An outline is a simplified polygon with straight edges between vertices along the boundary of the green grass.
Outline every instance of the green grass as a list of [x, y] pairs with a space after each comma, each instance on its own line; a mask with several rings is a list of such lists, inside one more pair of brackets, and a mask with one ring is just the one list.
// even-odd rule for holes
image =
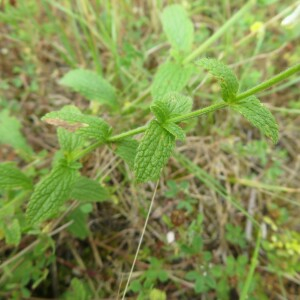
[[[36, 1], [16, 1], [16, 7], [6, 1], [0, 7], [0, 55], [1, 79], [0, 162], [9, 162], [23, 173], [12, 172], [18, 182], [7, 189], [0, 185], [0, 299], [48, 298], [53, 299], [126, 299], [230, 299], [235, 296], [241, 299], [266, 299], [277, 298], [292, 299], [299, 294], [299, 260], [300, 238], [297, 231], [299, 211], [299, 104], [299, 75], [294, 75], [282, 82], [282, 70], [297, 73], [300, 54], [298, 43], [300, 22], [291, 27], [284, 27], [279, 24], [300, 2], [258, 0], [254, 1], [213, 1], [208, 4], [199, 0], [183, 2], [183, 6], [194, 25], [194, 41], [191, 51], [185, 54], [172, 50], [161, 24], [161, 13], [165, 7], [182, 1], [165, 1], [51, 0]], [[164, 169], [159, 180], [152, 211], [148, 210], [154, 189], [154, 183], [136, 184], [132, 165], [133, 159], [126, 151], [136, 149], [135, 142], [117, 143], [125, 137], [135, 136], [139, 142], [151, 118], [150, 108], [153, 93], [151, 86], [159, 67], [166, 62], [187, 65], [201, 57], [218, 57], [235, 72], [240, 80], [239, 100], [255, 92], [273, 113], [279, 125], [279, 142], [275, 147], [247, 121], [227, 110], [215, 110], [229, 104], [220, 103], [221, 90], [216, 80], [197, 66], [182, 92], [195, 100], [192, 112], [171, 118], [188, 133], [185, 141], [177, 141], [177, 149]], [[55, 215], [36, 226], [31, 226], [24, 215], [33, 191], [27, 182], [37, 183], [59, 165], [63, 156], [81, 163], [72, 165], [72, 175], [82, 165], [81, 191], [68, 196]], [[103, 141], [83, 141], [62, 130], [57, 135], [53, 128], [40, 120], [46, 113], [59, 110], [66, 105], [75, 105], [88, 116], [100, 117], [112, 127], [113, 134], [108, 137], [109, 144], [102, 148]], [[98, 99], [88, 99], [60, 85], [59, 80], [70, 71], [79, 68], [88, 69], [103, 77], [115, 90], [117, 106], [111, 107]], [[169, 244], [166, 237], [169, 232], [174, 232], [175, 241]], [[141, 232], [148, 214], [149, 219], [141, 240]], [[258, 32], [252, 25], [261, 21]], [[128, 282], [128, 293], [123, 293]], [[188, 119], [200, 115], [199, 119]]]

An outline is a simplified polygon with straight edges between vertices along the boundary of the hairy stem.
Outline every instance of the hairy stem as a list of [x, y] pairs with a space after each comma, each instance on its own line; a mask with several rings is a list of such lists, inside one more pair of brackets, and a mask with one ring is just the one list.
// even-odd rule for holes
[[75, 161], [80, 159], [97, 148], [103, 144], [105, 143], [101, 140], [102, 141], [99, 141], [89, 146], [85, 149], [81, 151], [80, 152], [73, 156], [72, 161]]
[[213, 112], [220, 109], [224, 108], [229, 105], [228, 104], [224, 102], [222, 102], [197, 110], [191, 112], [168, 120], [169, 122], [173, 122], [176, 123], [180, 122], [196, 117]]
[[129, 131], [116, 135], [113, 136], [107, 139], [109, 140], [106, 141], [110, 142], [114, 142], [125, 138], [131, 136], [141, 133], [147, 130], [147, 125], [145, 125]]
[[[241, 100], [270, 87], [300, 71], [300, 64], [297, 64], [268, 80], [238, 95], [237, 96], [236, 100]], [[145, 132], [148, 126], [146, 125], [130, 130], [126, 132], [109, 137], [106, 141], [99, 141], [91, 145], [73, 157], [73, 161], [77, 160], [81, 158], [95, 149], [106, 142], [116, 142], [123, 139], [127, 137], [133, 136], [140, 133]], [[220, 109], [225, 108], [231, 104], [225, 102], [221, 102], [204, 108], [170, 119], [171, 122], [177, 123], [196, 117], [213, 112]]]
[[[168, 121], [177, 123], [180, 122], [187, 120], [191, 118], [197, 117], [201, 115], [207, 114], [209, 113], [225, 107], [229, 105], [228, 104], [224, 102], [216, 104], [215, 104], [183, 115], [171, 119]], [[149, 126], [145, 125], [132, 130], [127, 131], [127, 132], [116, 135], [113, 136], [107, 139], [108, 142], [115, 142], [123, 139], [127, 137], [135, 135], [143, 132], [147, 130], [145, 129]]]
[[284, 80], [296, 73], [300, 71], [300, 63], [286, 70], [270, 79], [244, 92], [239, 94], [236, 99], [236, 100], [240, 100], [264, 90], [278, 83], [279, 82]]

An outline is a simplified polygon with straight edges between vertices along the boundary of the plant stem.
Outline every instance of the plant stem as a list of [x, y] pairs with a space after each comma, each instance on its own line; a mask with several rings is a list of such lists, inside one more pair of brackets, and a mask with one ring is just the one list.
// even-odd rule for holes
[[282, 81], [296, 73], [300, 71], [300, 63], [286, 70], [270, 79], [244, 92], [239, 94], [236, 99], [236, 100], [240, 100], [266, 89], [276, 84], [281, 81]]
[[176, 117], [170, 119], [167, 121], [176, 123], [180, 122], [196, 117], [213, 112], [220, 109], [224, 108], [229, 105], [228, 104], [224, 102], [222, 102], [197, 110], [193, 111], [189, 113]]
[[108, 142], [114, 142], [123, 139], [127, 137], [141, 133], [147, 130], [147, 125], [145, 125], [129, 131], [116, 135], [113, 136], [107, 139]]
[[[300, 71], [300, 63], [294, 66], [266, 81], [244, 92], [237, 95], [236, 100], [241, 100], [256, 93], [268, 88]], [[81, 158], [98, 147], [106, 142], [115, 142], [123, 139], [146, 131], [148, 126], [145, 125], [140, 127], [130, 130], [126, 132], [109, 137], [106, 141], [99, 141], [91, 145], [73, 157], [73, 161], [77, 160]], [[220, 109], [225, 108], [231, 104], [224, 102], [220, 103], [214, 104], [204, 108], [197, 110], [191, 112], [177, 117], [172, 118], [168, 121], [172, 122], [177, 123], [196, 117], [213, 112]]]
[[260, 248], [262, 236], [261, 235], [261, 230], [260, 232], [259, 230], [254, 252], [254, 253], [251, 260], [251, 263], [248, 275], [247, 276], [245, 284], [242, 290], [240, 298], [241, 300], [245, 300], [248, 299], [248, 294], [255, 270], [256, 267], [258, 263], [259, 250]]
[[89, 153], [97, 148], [101, 145], [105, 143], [105, 142], [101, 140], [102, 141], [99, 141], [91, 145], [85, 149], [81, 151], [75, 155], [74, 156], [72, 159], [72, 161], [75, 161], [80, 159]]
[[[181, 122], [187, 120], [191, 118], [197, 117], [201, 115], [207, 114], [209, 113], [225, 107], [229, 105], [228, 104], [224, 102], [220, 103], [209, 106], [180, 116], [169, 119], [170, 122], [174, 122], [176, 123]], [[127, 137], [135, 135], [143, 132], [147, 130], [145, 129], [149, 126], [145, 125], [129, 131], [116, 135], [113, 136], [107, 139], [108, 142], [115, 142]]]
[[[144, 124], [144, 126], [139, 127], [120, 134], [115, 135], [110, 137], [105, 141], [99, 141], [91, 145], [85, 149], [75, 155], [72, 159], [72, 161], [74, 161], [78, 160], [89, 153], [97, 148], [101, 145], [106, 143], [107, 142], [116, 142], [123, 139], [127, 137], [133, 136], [140, 133], [145, 132], [148, 126]], [[171, 122], [175, 122], [176, 123], [192, 118], [205, 114], [209, 113], [222, 108], [226, 107], [228, 104], [224, 103], [219, 103], [192, 112], [187, 114], [170, 119]]]
[[256, 2], [255, 0], [251, 0], [234, 15], [215, 33], [209, 38], [199, 47], [183, 60], [183, 63], [186, 64], [192, 61], [203, 52], [220, 37], [237, 21], [248, 11], [249, 11]]

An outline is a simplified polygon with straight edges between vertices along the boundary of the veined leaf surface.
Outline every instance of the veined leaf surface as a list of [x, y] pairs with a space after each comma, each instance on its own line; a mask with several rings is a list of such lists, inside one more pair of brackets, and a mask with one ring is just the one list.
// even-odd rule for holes
[[67, 106], [59, 111], [54, 111], [46, 114], [42, 119], [44, 121], [52, 125], [64, 128], [71, 132], [75, 132], [84, 138], [95, 139], [99, 141], [103, 141], [110, 135], [111, 129], [109, 125], [102, 119], [97, 117], [92, 116], [83, 114], [74, 106]]
[[193, 102], [192, 98], [183, 95], [179, 93], [174, 92], [166, 94], [162, 99], [154, 101], [150, 108], [160, 123], [162, 123], [168, 121], [168, 119], [190, 112], [192, 108]]
[[63, 128], [59, 127], [57, 130], [57, 132], [58, 140], [62, 150], [68, 153], [71, 153], [79, 149], [83, 146], [84, 142], [84, 140], [81, 136], [67, 130]]
[[138, 182], [145, 182], [151, 180], [156, 180], [158, 179], [163, 168], [167, 162], [175, 146], [175, 137], [166, 130], [154, 119], [149, 125], [140, 144], [138, 148], [134, 166], [136, 177]]
[[251, 124], [260, 129], [262, 133], [271, 138], [275, 145], [278, 141], [278, 126], [274, 117], [270, 111], [259, 101], [259, 99], [254, 96], [250, 96], [238, 102], [232, 104], [230, 107], [244, 116]]
[[177, 91], [175, 92], [179, 92], [183, 90], [186, 86], [192, 75], [194, 71], [194, 66], [190, 65], [184, 66], [178, 63], [174, 62], [166, 62], [160, 66], [155, 75], [154, 80], [151, 87], [151, 93], [154, 100], [159, 100], [163, 98], [167, 93]]
[[37, 185], [33, 193], [29, 202], [28, 207], [26, 212], [29, 223], [33, 225], [37, 224], [51, 217], [58, 212], [60, 208], [64, 203], [70, 197], [73, 187], [73, 186], [76, 181], [78, 174], [76, 166], [72, 166], [68, 165], [66, 161], [62, 160], [60, 163], [56, 164], [52, 170], [49, 175], [42, 179]]
[[91, 179], [83, 176], [80, 176], [76, 181], [72, 190], [71, 194], [71, 198], [84, 202], [99, 202], [107, 200], [109, 198], [109, 194], [107, 190], [99, 183], [94, 180]]
[[134, 167], [134, 162], [137, 151], [138, 145], [139, 145], [137, 140], [131, 138], [127, 138], [117, 142], [117, 147], [115, 151], [116, 154], [126, 162], [131, 169], [135, 168]]
[[213, 59], [207, 58], [203, 58], [196, 62], [197, 65], [201, 66], [210, 72], [213, 76], [217, 78], [222, 90], [222, 97], [224, 101], [229, 102], [234, 102], [239, 88], [239, 84], [235, 74], [234, 73], [230, 68], [220, 61]]
[[165, 129], [170, 133], [177, 139], [180, 140], [184, 140], [185, 138], [185, 133], [182, 128], [178, 125], [172, 122], [167, 122], [162, 125], [164, 129]]
[[168, 40], [172, 46], [172, 48], [178, 51], [186, 52], [190, 51], [193, 43], [194, 37], [194, 29], [192, 21], [189, 18], [183, 6], [176, 4], [165, 7], [163, 11], [161, 18], [163, 26], [164, 31], [167, 36]]
[[7, 189], [16, 188], [20, 187], [26, 189], [31, 189], [32, 187], [32, 183], [30, 179], [17, 168], [17, 167], [10, 163], [1, 163], [0, 166], [0, 189]]
[[66, 86], [79, 93], [85, 97], [89, 100], [107, 104], [111, 106], [115, 106], [117, 104], [115, 90], [113, 86], [99, 75], [93, 71], [82, 69], [76, 69], [78, 70], [73, 70], [69, 72], [60, 80], [60, 84]]

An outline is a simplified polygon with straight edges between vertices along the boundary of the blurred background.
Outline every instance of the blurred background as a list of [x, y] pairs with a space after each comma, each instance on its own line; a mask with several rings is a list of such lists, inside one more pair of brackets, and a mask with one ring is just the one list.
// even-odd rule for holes
[[[239, 115], [228, 111], [217, 112], [190, 122], [190, 132], [185, 142], [179, 144], [163, 173], [156, 196], [154, 209], [132, 278], [128, 299], [239, 299], [252, 265], [251, 256], [259, 261], [248, 285], [249, 299], [300, 299], [300, 207], [300, 73], [285, 81], [257, 95], [274, 114], [279, 125], [280, 139], [275, 146], [255, 128]], [[189, 1], [145, 0], [59, 0], [0, 0], [0, 162], [12, 161], [35, 182], [50, 171], [52, 158], [59, 147], [55, 129], [40, 120], [44, 114], [72, 103], [89, 114], [105, 117], [117, 133], [143, 125], [150, 119], [149, 106], [152, 100], [150, 88], [158, 67], [173, 55], [161, 23], [161, 13], [169, 5], [180, 4], [186, 11], [194, 26], [194, 39], [193, 50], [202, 45], [248, 2], [240, 0]], [[97, 150], [82, 160], [83, 174], [104, 184], [110, 192], [109, 200], [99, 203], [73, 204], [57, 221], [60, 227], [72, 220], [72, 224], [52, 235], [45, 230], [37, 233], [22, 227], [28, 195], [8, 214], [3, 208], [11, 195], [18, 196], [18, 192], [3, 192], [0, 187], [0, 299], [120, 299], [131, 266], [154, 187], [152, 183], [137, 186], [130, 168], [118, 159], [108, 146]], [[259, 0], [212, 43], [205, 48], [201, 55], [220, 59], [234, 70], [240, 81], [243, 91], [300, 62], [300, 1], [280, 0]], [[59, 84], [59, 80], [69, 71], [78, 68], [90, 69], [100, 75], [116, 88], [118, 108], [113, 108], [89, 100]], [[194, 109], [208, 106], [219, 99], [220, 91], [217, 81], [202, 70], [197, 70], [183, 91], [194, 98]], [[263, 239], [255, 255], [258, 230], [249, 219], [249, 215], [258, 221], [263, 233]], [[16, 218], [19, 222], [18, 239], [9, 238], [7, 231]]]

